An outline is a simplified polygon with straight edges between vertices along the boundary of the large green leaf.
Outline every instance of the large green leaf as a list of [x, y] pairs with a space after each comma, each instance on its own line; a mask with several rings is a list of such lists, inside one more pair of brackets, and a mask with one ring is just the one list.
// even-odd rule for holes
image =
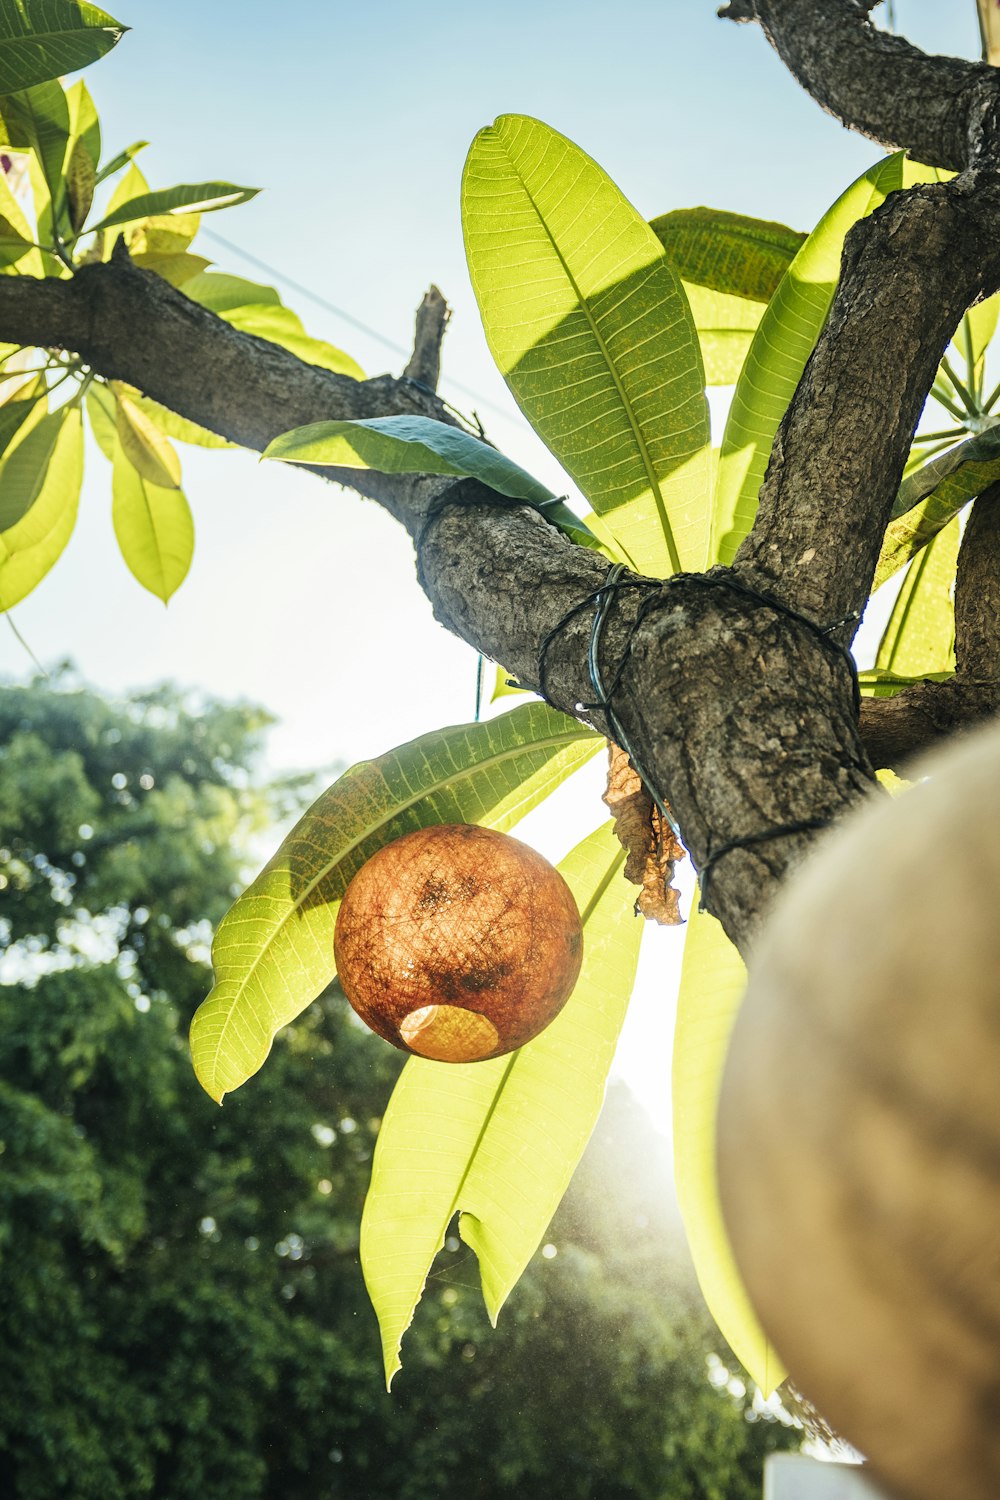
[[259, 189], [239, 187], [225, 182], [176, 185], [171, 188], [141, 193], [110, 208], [106, 216], [90, 228], [95, 232], [153, 217], [180, 214], [201, 213], [235, 206], [249, 201], [259, 193]]
[[66, 94], [70, 123], [70, 135], [65, 162], [66, 190], [66, 209], [69, 229], [74, 232], [83, 226], [92, 205], [101, 151], [101, 128], [96, 108], [83, 80], [79, 80]]
[[0, 94], [9, 94], [77, 70], [97, 60], [115, 45], [127, 29], [94, 5], [75, 0], [0, 0]]
[[[882, 698], [891, 697], [906, 688], [928, 681], [946, 681], [955, 675], [950, 671], [924, 673], [917, 675], [898, 675], [879, 669], [866, 669], [858, 673], [859, 689], [862, 697]], [[883, 773], [879, 771], [880, 779]]]
[[312, 805], [259, 876], [223, 918], [213, 945], [216, 986], [196, 1014], [190, 1034], [195, 1071], [206, 1092], [219, 1101], [263, 1066], [275, 1033], [308, 1006], [334, 977], [333, 935], [339, 903], [352, 876], [378, 848], [413, 829], [440, 822], [474, 822], [506, 831], [598, 749], [603, 741], [571, 719], [534, 703], [492, 721], [440, 730], [349, 770]]
[[[15, 442], [26, 437], [30, 421], [33, 426], [46, 412], [47, 404], [45, 382], [40, 376], [30, 386], [22, 387], [16, 398], [0, 404], [0, 457], [5, 456]], [[16, 498], [11, 506], [9, 498], [0, 489], [0, 529], [2, 529], [4, 514], [10, 515], [12, 524], [17, 503]], [[27, 508], [25, 504], [20, 511], [22, 515]]]
[[[54, 232], [68, 231], [66, 211], [66, 168], [70, 147], [72, 126], [68, 98], [59, 82], [47, 82], [0, 100], [0, 121], [3, 135], [13, 148], [30, 152], [30, 167], [38, 240], [45, 245], [51, 241]], [[64, 268], [56, 261], [53, 268], [58, 272]]]
[[269, 444], [262, 457], [290, 462], [374, 470], [389, 473], [420, 473], [474, 477], [501, 494], [524, 500], [540, 509], [548, 519], [582, 543], [596, 545], [596, 540], [564, 502], [505, 455], [463, 430], [423, 416], [402, 415], [393, 417], [312, 423], [281, 435]]
[[903, 186], [903, 158], [900, 153], [871, 167], [838, 198], [793, 258], [759, 325], [735, 390], [723, 438], [715, 505], [714, 559], [728, 564], [755, 519], [758, 497], [775, 436], [825, 321], [838, 282], [844, 238], [852, 225], [880, 205], [889, 192]]
[[720, 210], [699, 207], [672, 211], [651, 221], [651, 226], [678, 274], [687, 282], [745, 299], [767, 304], [793, 259], [807, 237], [783, 225]]
[[623, 880], [624, 855], [609, 823], [578, 845], [558, 867], [572, 890], [584, 922], [584, 960], [579, 982], [562, 1012], [543, 1033], [516, 1053], [482, 1063], [452, 1065], [411, 1058], [399, 1079], [379, 1132], [361, 1231], [361, 1256], [367, 1287], [380, 1324], [387, 1386], [400, 1366], [399, 1350], [434, 1258], [457, 1211], [462, 1239], [477, 1253], [487, 1309], [493, 1323], [544, 1234], [596, 1122], [616, 1044], [634, 982], [643, 923], [632, 912], [634, 892]]
[[0, 170], [0, 267], [6, 267], [21, 263], [21, 272], [41, 277], [45, 272], [39, 250], [33, 250], [34, 233], [21, 207], [10, 186], [6, 172]]
[[0, 466], [0, 503], [3, 497], [7, 466], [20, 455], [19, 465], [24, 463], [23, 450], [33, 443], [43, 424], [50, 421], [59, 423], [60, 429], [54, 446], [44, 457], [45, 439], [37, 438], [39, 467], [44, 463], [42, 483], [31, 506], [14, 525], [0, 532], [0, 611], [7, 610], [24, 598], [48, 572], [62, 553], [75, 525], [83, 472], [82, 420], [76, 406], [66, 406], [36, 426]]
[[955, 580], [960, 538], [958, 517], [955, 517], [911, 563], [883, 634], [876, 657], [875, 671], [900, 676], [946, 673], [955, 669], [954, 644], [955, 622], [952, 590]]
[[968, 499], [994, 480], [993, 471], [1000, 459], [1000, 419], [996, 419], [986, 430], [957, 443], [946, 452], [910, 472], [901, 483], [891, 514], [893, 520], [903, 516], [935, 491], [945, 479], [957, 474], [968, 465], [966, 489], [970, 484]]
[[754, 1313], [736, 1267], [723, 1222], [716, 1173], [716, 1112], [728, 1041], [747, 980], [742, 961], [715, 918], [694, 908], [688, 922], [678, 1001], [673, 1060], [672, 1100], [676, 1186], [680, 1208], [701, 1290], [720, 1331], [766, 1397], [781, 1383], [785, 1374]]
[[166, 603], [180, 586], [189, 571], [194, 549], [194, 526], [186, 497], [177, 485], [166, 487], [152, 483], [135, 467], [120, 442], [114, 460], [112, 493], [113, 497], [112, 519], [116, 538], [126, 565], [141, 585]]
[[701, 347], [707, 385], [733, 385], [738, 379], [758, 326], [764, 313], [764, 304], [685, 282], [685, 288]]
[[212, 449], [235, 448], [239, 445], [173, 412], [131, 388], [125, 387], [133, 404], [166, 435], [178, 441]]
[[709, 529], [709, 421], [700, 348], [685, 294], [654, 233], [598, 165], [570, 141], [535, 119], [504, 115], [474, 139], [463, 175], [462, 202], [465, 242], [471, 276], [491, 353], [524, 413], [612, 531], [620, 549], [636, 568], [657, 575], [706, 564]]
[[287, 307], [269, 304], [245, 305], [220, 312], [219, 316], [236, 328], [276, 344], [292, 353], [305, 362], [357, 380], [365, 379], [364, 372], [353, 357], [327, 342], [307, 335], [298, 316]]

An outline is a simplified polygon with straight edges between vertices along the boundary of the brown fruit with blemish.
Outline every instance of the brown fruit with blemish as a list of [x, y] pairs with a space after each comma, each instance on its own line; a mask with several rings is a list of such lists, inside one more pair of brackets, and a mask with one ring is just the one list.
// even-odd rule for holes
[[472, 824], [441, 824], [416, 830], [383, 847], [355, 874], [344, 895], [336, 925], [334, 944], [339, 980], [353, 1008], [371, 1029], [400, 1049], [439, 1061], [468, 1062], [499, 1056], [526, 1044], [552, 1021], [572, 992], [582, 961], [582, 926], [573, 896], [558, 871], [533, 849], [510, 836]]

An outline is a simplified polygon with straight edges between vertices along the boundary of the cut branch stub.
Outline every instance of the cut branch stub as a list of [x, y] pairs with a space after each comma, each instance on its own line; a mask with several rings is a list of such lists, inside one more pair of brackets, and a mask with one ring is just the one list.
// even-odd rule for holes
[[397, 1047], [420, 1056], [446, 1062], [472, 1062], [512, 1052], [543, 1030], [561, 1009], [577, 981], [582, 959], [582, 924], [571, 892], [559, 873], [535, 851], [514, 838], [476, 825], [448, 824], [422, 828], [383, 847], [361, 868], [346, 890], [337, 920], [334, 944], [339, 980], [353, 1008], [371, 1029]]

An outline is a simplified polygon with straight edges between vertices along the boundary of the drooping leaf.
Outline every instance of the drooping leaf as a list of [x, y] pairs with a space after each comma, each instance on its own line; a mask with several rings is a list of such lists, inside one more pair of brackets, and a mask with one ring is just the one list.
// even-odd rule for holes
[[113, 463], [117, 446], [116, 405], [113, 395], [106, 383], [96, 380], [88, 389], [86, 395], [86, 409], [94, 437], [104, 457]]
[[777, 1388], [785, 1374], [755, 1315], [738, 1273], [723, 1222], [717, 1184], [715, 1118], [728, 1040], [747, 980], [741, 959], [715, 918], [694, 908], [689, 917], [678, 1000], [672, 1074], [672, 1096], [675, 1172], [678, 1200], [698, 1280], [710, 1312], [733, 1351], [767, 1397]]
[[584, 957], [580, 980], [562, 1012], [543, 1033], [516, 1053], [482, 1063], [452, 1065], [411, 1058], [399, 1079], [381, 1126], [361, 1229], [361, 1258], [369, 1294], [379, 1319], [387, 1386], [400, 1366], [399, 1349], [434, 1258], [457, 1210], [461, 1237], [477, 1254], [487, 1310], [493, 1323], [542, 1238], [596, 1122], [616, 1044], [634, 982], [642, 924], [631, 912], [631, 895], [621, 876], [623, 853], [608, 824], [580, 843], [558, 867], [575, 895], [584, 923]]
[[651, 221], [651, 226], [678, 274], [686, 281], [729, 295], [766, 304], [773, 295], [789, 265], [806, 239], [806, 235], [779, 224], [720, 210], [700, 207], [672, 211]]
[[117, 435], [124, 457], [147, 483], [161, 489], [178, 489], [181, 481], [181, 468], [179, 459], [169, 440], [161, 430], [125, 392], [117, 383], [112, 383], [116, 404], [115, 422]]
[[657, 575], [705, 565], [709, 533], [708, 462], [709, 423], [700, 350], [687, 299], [654, 233], [597, 164], [572, 143], [536, 119], [503, 115], [473, 141], [463, 176], [462, 203], [466, 253], [490, 351], [523, 411], [614, 535], [617, 546], [635, 568]]
[[259, 193], [260, 189], [239, 187], [225, 182], [178, 185], [167, 189], [146, 192], [125, 200], [113, 208], [92, 228], [96, 231], [156, 216], [207, 212], [235, 206], [249, 201]]
[[302, 361], [356, 380], [364, 380], [364, 371], [350, 355], [325, 341], [313, 338], [305, 333], [302, 323], [294, 312], [280, 305], [264, 304], [240, 306], [218, 314], [233, 327], [276, 344], [294, 354]]
[[221, 314], [246, 306], [281, 305], [280, 295], [274, 288], [225, 273], [206, 271], [191, 280], [185, 287], [185, 295], [212, 311]]
[[[0, 534], [16, 525], [37, 502], [46, 484], [50, 462], [64, 429], [64, 420], [61, 411], [48, 415], [43, 415], [11, 449], [0, 468]], [[28, 407], [17, 422], [19, 428], [30, 416], [36, 402], [29, 398], [0, 406], [0, 416], [13, 415], [15, 408]], [[11, 439], [15, 437], [16, 427], [11, 433]]]
[[[0, 457], [5, 456], [16, 440], [23, 439], [27, 434], [27, 425], [32, 417], [35, 422], [45, 415], [47, 404], [45, 383], [37, 378], [33, 385], [22, 389], [17, 398], [0, 404]], [[0, 519], [5, 513], [6, 509], [4, 492], [0, 489]]]
[[180, 586], [189, 571], [194, 549], [193, 521], [186, 497], [177, 486], [161, 487], [150, 482], [136, 469], [120, 444], [114, 458], [112, 518], [115, 534], [125, 563], [141, 585], [166, 603]]
[[291, 430], [270, 442], [262, 457], [282, 461], [351, 468], [368, 468], [387, 473], [421, 473], [474, 477], [497, 492], [544, 508], [556, 502], [552, 492], [502, 453], [461, 429], [416, 414], [351, 421], [317, 422]]
[[764, 304], [684, 282], [685, 288], [701, 347], [707, 385], [733, 385], [738, 379], [757, 328], [764, 313]]
[[212, 943], [216, 986], [197, 1012], [190, 1032], [195, 1071], [205, 1090], [219, 1102], [263, 1065], [276, 1032], [305, 1009], [334, 977], [333, 934], [340, 901], [350, 879], [376, 849], [407, 832], [432, 823], [473, 821], [505, 832], [599, 748], [601, 739], [543, 704], [530, 704], [492, 721], [440, 730], [351, 769], [317, 800], [284, 841], [270, 862], [224, 918]]
[[[63, 551], [75, 525], [83, 472], [82, 422], [77, 407], [65, 406], [43, 422], [51, 420], [61, 425], [57, 440], [45, 461], [44, 476], [33, 503], [15, 524], [0, 532], [0, 612], [9, 609], [27, 595], [54, 565]], [[33, 440], [42, 425], [41, 421], [0, 465], [0, 505], [3, 501], [7, 465], [14, 461]], [[38, 454], [41, 463], [45, 440], [38, 438]]]
[[11, 94], [84, 67], [100, 58], [116, 44], [127, 29], [102, 10], [81, 0], [36, 0], [29, 6], [22, 0], [0, 0], [0, 94]]
[[838, 282], [844, 237], [855, 222], [875, 210], [890, 192], [904, 185], [903, 158], [900, 152], [869, 169], [842, 194], [822, 218], [790, 264], [764, 314], [738, 380], [723, 437], [716, 494], [713, 560], [730, 563], [755, 517], [759, 492], [777, 430], [825, 321]]
[[173, 412], [130, 387], [125, 387], [133, 404], [151, 422], [169, 437], [179, 441], [210, 449], [235, 448], [239, 445]]
[[875, 662], [875, 671], [896, 675], [922, 676], [928, 673], [950, 673], [955, 667], [954, 648], [955, 621], [952, 591], [955, 580], [960, 538], [958, 517], [955, 517], [911, 562], [880, 642]]

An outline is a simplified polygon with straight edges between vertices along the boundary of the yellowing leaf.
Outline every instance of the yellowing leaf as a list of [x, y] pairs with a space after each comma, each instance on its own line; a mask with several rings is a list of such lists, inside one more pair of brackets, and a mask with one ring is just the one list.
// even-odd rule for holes
[[181, 479], [181, 468], [179, 459], [169, 440], [155, 424], [123, 390], [116, 382], [111, 386], [116, 398], [115, 420], [117, 436], [125, 457], [149, 484], [166, 489], [179, 487]]
[[673, 1064], [673, 1123], [676, 1185], [681, 1212], [701, 1290], [720, 1331], [766, 1397], [779, 1385], [786, 1375], [753, 1310], [733, 1258], [722, 1217], [716, 1174], [716, 1114], [723, 1068], [731, 1030], [747, 982], [743, 962], [714, 917], [693, 909], [688, 924], [678, 1001]]
[[[83, 471], [82, 420], [76, 407], [64, 407], [58, 412], [39, 421], [0, 466], [0, 500], [2, 504], [8, 465], [16, 465], [17, 484], [32, 489], [32, 502], [15, 523], [0, 533], [0, 611], [6, 611], [26, 596], [55, 564], [64, 549], [75, 526]], [[50, 429], [57, 433], [54, 445], [49, 442]]]
[[126, 565], [140, 584], [166, 603], [179, 587], [189, 571], [194, 545], [194, 527], [187, 500], [180, 488], [158, 486], [145, 479], [132, 464], [120, 445], [114, 457], [112, 518], [117, 541]]
[[584, 924], [584, 958], [580, 979], [567, 1005], [543, 1033], [514, 1054], [482, 1063], [453, 1065], [411, 1058], [399, 1079], [381, 1126], [362, 1223], [361, 1254], [367, 1287], [379, 1319], [387, 1385], [400, 1367], [399, 1349], [433, 1261], [456, 1210], [462, 1237], [478, 1254], [485, 1302], [492, 1322], [535, 1251], [562, 1196], [600, 1113], [607, 1075], [633, 986], [643, 922], [632, 914], [632, 892], [622, 878], [624, 855], [609, 823], [579, 844], [559, 866], [577, 901]]
[[275, 1034], [316, 998], [334, 977], [333, 935], [340, 901], [352, 876], [379, 847], [413, 829], [442, 822], [473, 822], [506, 831], [596, 751], [604, 741], [572, 720], [540, 704], [531, 704], [488, 722], [440, 730], [350, 769], [311, 806], [261, 873], [225, 916], [212, 943], [216, 985], [197, 1011], [190, 1032], [195, 1071], [204, 1089], [218, 1101], [253, 1075], [265, 1061]]

